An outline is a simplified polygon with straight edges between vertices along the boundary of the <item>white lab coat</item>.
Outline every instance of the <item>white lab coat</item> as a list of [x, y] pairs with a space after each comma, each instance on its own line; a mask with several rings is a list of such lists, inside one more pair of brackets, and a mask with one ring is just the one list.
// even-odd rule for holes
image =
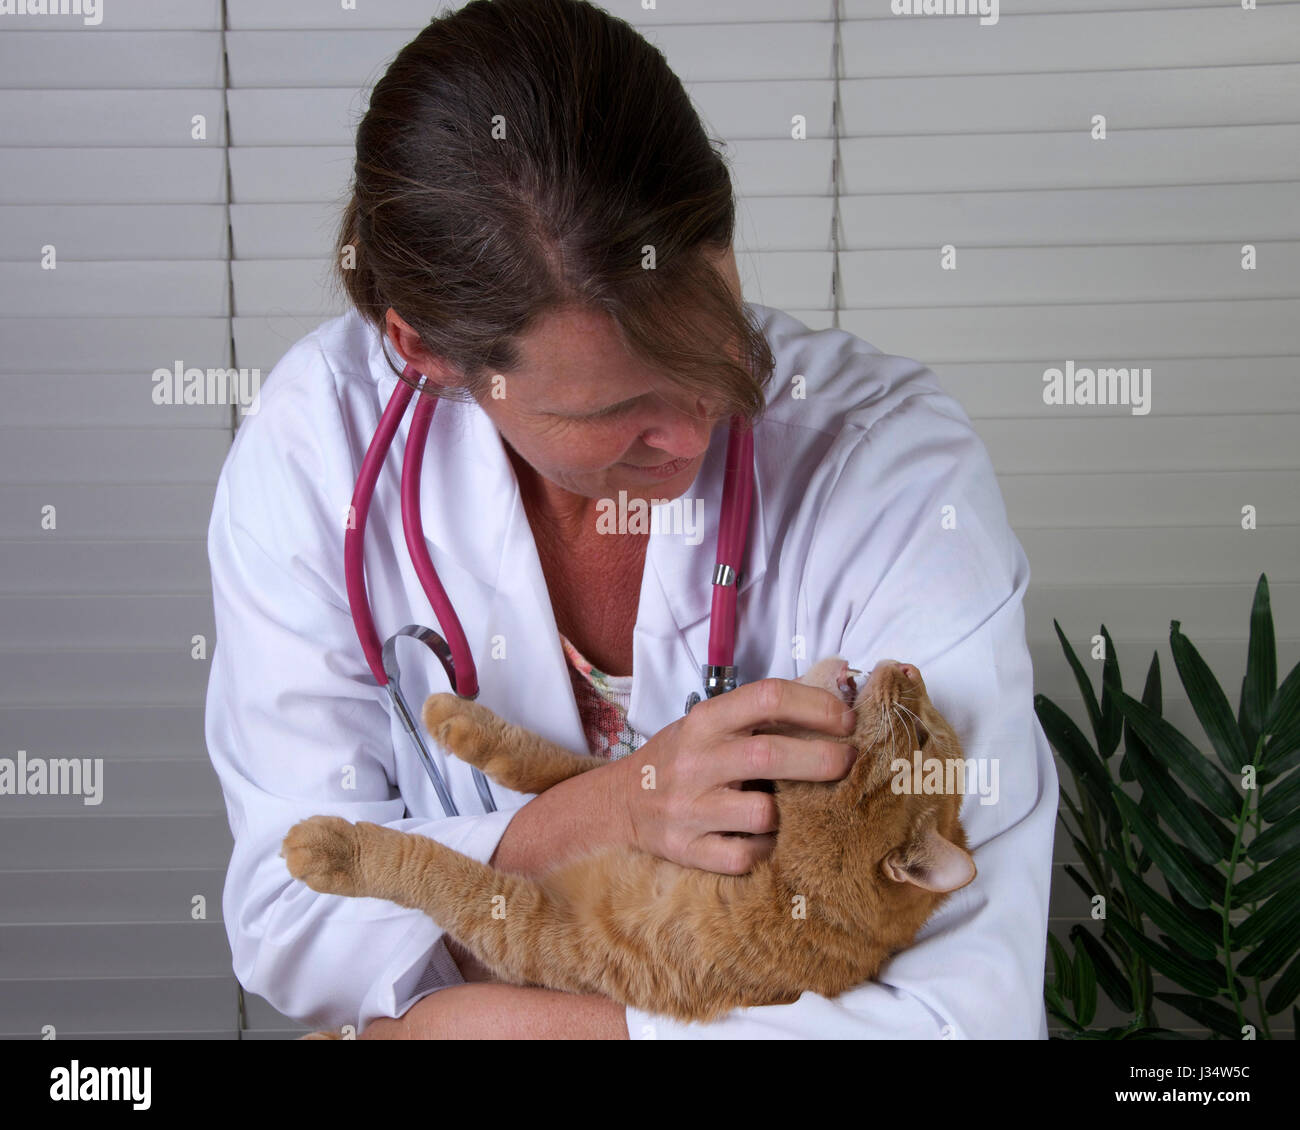
[[[933, 700], [962, 736], [967, 757], [1000, 759], [1000, 800], [993, 806], [967, 795], [962, 814], [979, 872], [871, 982], [831, 1000], [808, 992], [796, 1003], [736, 1010], [707, 1026], [627, 1009], [630, 1038], [1046, 1038], [1043, 975], [1057, 789], [1055, 764], [1032, 707], [1032, 674], [1021, 608], [1030, 568], [1008, 521], [990, 462], [964, 411], [919, 362], [885, 354], [842, 330], [813, 331], [783, 311], [753, 304], [777, 359], [766, 416], [755, 431], [756, 483], [748, 560], [740, 581], [737, 662], [741, 683], [772, 675], [794, 679], [820, 657], [839, 653], [865, 670], [885, 656], [919, 665]], [[236, 838], [222, 904], [237, 979], [288, 1016], [318, 1027], [400, 1015], [423, 995], [460, 980], [437, 925], [422, 913], [384, 901], [318, 894], [289, 876], [278, 849], [290, 825], [315, 813], [331, 813], [420, 833], [486, 863], [525, 796], [492, 784], [498, 812], [484, 815], [468, 767], [429, 741], [462, 816], [444, 818], [428, 779], [365, 664], [349, 613], [342, 558], [345, 520], [361, 458], [397, 380], [380, 353], [392, 349], [353, 312], [325, 323], [292, 347], [266, 379], [259, 412], [243, 420], [220, 476], [208, 535], [217, 635], [207, 700], [206, 737]], [[479, 668], [480, 703], [572, 750], [587, 750], [544, 578], [512, 469], [493, 424], [477, 406], [444, 401], [435, 412], [423, 470], [422, 512], [433, 563], [458, 613]], [[704, 498], [704, 539], [663, 532], [650, 537], [637, 614], [630, 725], [649, 736], [680, 716], [705, 661], [726, 425], [721, 424], [688, 497]], [[438, 626], [406, 553], [400, 518], [399, 477], [409, 412], [377, 484], [366, 537], [368, 587], [381, 640], [408, 623]], [[402, 643], [403, 689], [417, 712], [427, 694], [448, 689], [442, 668], [418, 643]]]

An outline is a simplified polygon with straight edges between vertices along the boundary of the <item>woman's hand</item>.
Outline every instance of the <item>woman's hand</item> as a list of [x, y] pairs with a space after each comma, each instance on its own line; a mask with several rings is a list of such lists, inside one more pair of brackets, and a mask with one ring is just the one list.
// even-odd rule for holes
[[[778, 818], [775, 798], [769, 792], [742, 790], [739, 785], [752, 779], [828, 781], [842, 779], [853, 765], [857, 751], [847, 743], [752, 733], [756, 729], [785, 725], [833, 735], [851, 735], [857, 722], [853, 710], [829, 691], [785, 679], [766, 678], [697, 704], [689, 714], [661, 730], [634, 753], [616, 763], [625, 774], [620, 794], [627, 807], [631, 842], [637, 848], [685, 866], [728, 874], [744, 874], [774, 849]], [[724, 836], [723, 832], [744, 832], [748, 836]]]

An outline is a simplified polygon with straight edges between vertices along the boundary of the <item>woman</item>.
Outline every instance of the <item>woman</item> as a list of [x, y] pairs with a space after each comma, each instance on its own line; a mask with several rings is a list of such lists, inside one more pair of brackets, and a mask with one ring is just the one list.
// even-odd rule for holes
[[[743, 302], [732, 249], [734, 210], [731, 180], [665, 60], [624, 23], [575, 0], [495, 0], [436, 20], [405, 48], [376, 87], [356, 139], [355, 188], [338, 237], [340, 276], [353, 308], [295, 344], [268, 378], [259, 414], [242, 424], [218, 484], [209, 538], [218, 634], [208, 700], [207, 737], [236, 838], [223, 903], [237, 977], [284, 1013], [316, 1026], [356, 1025], [364, 1038], [543, 1036], [618, 1038], [1046, 1036], [1042, 980], [1056, 785], [1052, 756], [1034, 717], [1021, 600], [1029, 575], [982, 443], [928, 369], [837, 331], [813, 332], [782, 311]], [[296, 820], [327, 812], [420, 833], [500, 868], [534, 874], [571, 852], [622, 841], [691, 867], [741, 874], [771, 850], [778, 831], [771, 795], [738, 787], [749, 778], [839, 780], [851, 765], [848, 716], [834, 695], [788, 682], [830, 653], [868, 667], [884, 656], [915, 662], [973, 758], [1003, 761], [996, 804], [967, 800], [963, 816], [980, 873], [873, 982], [831, 1001], [808, 993], [794, 1005], [740, 1010], [709, 1026], [675, 1024], [602, 998], [497, 984], [423, 914], [377, 900], [320, 895], [288, 876], [278, 847]], [[341, 547], [357, 470], [383, 409], [407, 363], [431, 380], [440, 399], [425, 451], [421, 510], [430, 553], [476, 657], [482, 702], [514, 722], [611, 762], [532, 798], [492, 785], [496, 811], [484, 812], [467, 766], [436, 751], [461, 815], [447, 818], [366, 665], [348, 610]], [[705, 657], [728, 417], [754, 426], [755, 486], [748, 550], [738, 583], [737, 688], [682, 714]], [[408, 623], [436, 624], [403, 543], [397, 485], [409, 416], [378, 481], [366, 531], [367, 583], [381, 637]], [[413, 644], [403, 655], [403, 689], [412, 704], [447, 686], [438, 663]], [[666, 500], [680, 527], [649, 533], [628, 518], [640, 500]], [[773, 720], [815, 728], [826, 741], [746, 740]]]

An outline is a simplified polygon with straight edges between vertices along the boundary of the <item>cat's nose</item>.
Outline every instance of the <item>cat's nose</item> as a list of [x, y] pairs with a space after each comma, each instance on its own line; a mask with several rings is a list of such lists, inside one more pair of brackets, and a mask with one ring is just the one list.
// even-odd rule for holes
[[880, 661], [873, 667], [870, 677], [870, 683], [877, 688], [884, 680], [890, 680], [896, 677], [915, 683], [919, 678], [919, 673], [915, 666], [890, 659]]

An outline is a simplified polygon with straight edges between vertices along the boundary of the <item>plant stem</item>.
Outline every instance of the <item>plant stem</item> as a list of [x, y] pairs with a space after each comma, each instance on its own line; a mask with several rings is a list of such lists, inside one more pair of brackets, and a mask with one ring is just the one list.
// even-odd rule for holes
[[[1261, 1027], [1265, 1039], [1272, 1039], [1267, 1018], [1259, 975], [1253, 978], [1256, 999], [1258, 1003]], [[1261, 819], [1260, 808], [1262, 787], [1257, 778], [1257, 802], [1254, 808], [1254, 832], [1257, 837], [1260, 832]], [[1257, 761], [1262, 750], [1264, 735], [1260, 734], [1252, 764]], [[1260, 863], [1251, 856], [1250, 863], [1252, 875], [1258, 873]], [[1253, 901], [1249, 904], [1252, 915], [1257, 909], [1257, 902]]]
[[[1229, 862], [1223, 904], [1222, 920], [1227, 992], [1232, 1002], [1240, 1026], [1245, 1027], [1246, 1021], [1236, 990], [1232, 966], [1232, 949], [1230, 931], [1231, 898], [1243, 834], [1251, 809], [1251, 794], [1259, 792], [1258, 788], [1243, 792], [1242, 807], [1236, 821], [1236, 829], [1232, 851]], [[1254, 768], [1260, 755], [1263, 739], [1261, 735], [1257, 743], [1250, 765]]]

